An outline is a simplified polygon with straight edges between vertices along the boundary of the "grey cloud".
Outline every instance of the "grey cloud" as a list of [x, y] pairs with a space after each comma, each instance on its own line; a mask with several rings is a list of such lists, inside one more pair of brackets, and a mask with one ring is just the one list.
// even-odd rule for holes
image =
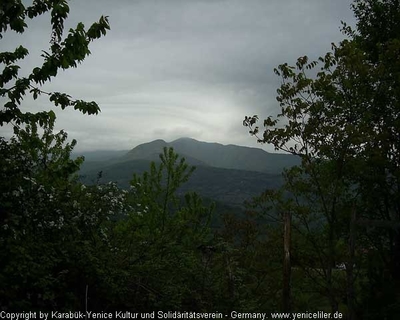
[[[244, 115], [255, 114], [264, 117], [277, 112], [276, 92], [281, 80], [273, 74], [273, 68], [282, 62], [294, 63], [297, 57], [308, 54], [313, 60], [330, 49], [330, 43], [339, 41], [344, 36], [339, 33], [340, 19], [353, 23], [349, 0], [334, 1], [308, 0], [267, 1], [261, 0], [171, 0], [167, 1], [97, 0], [71, 1], [71, 15], [66, 28], [75, 26], [81, 20], [88, 26], [102, 15], [110, 15], [111, 30], [107, 36], [93, 43], [91, 47], [92, 54], [76, 69], [60, 73], [57, 78], [43, 89], [64, 91], [77, 98], [98, 101], [103, 113], [90, 119], [72, 111], [58, 112], [58, 128], [63, 128], [79, 141], [78, 149], [128, 149], [139, 143], [159, 138], [169, 141], [181, 135], [203, 140], [255, 146], [255, 141], [241, 125]], [[48, 46], [49, 19], [43, 16], [39, 21], [33, 22], [27, 36], [7, 35], [2, 43], [11, 48], [21, 41], [29, 45], [32, 56], [23, 65], [29, 68], [41, 62], [40, 51]], [[40, 103], [28, 100], [30, 108], [36, 110], [50, 109], [51, 105], [43, 99]]]

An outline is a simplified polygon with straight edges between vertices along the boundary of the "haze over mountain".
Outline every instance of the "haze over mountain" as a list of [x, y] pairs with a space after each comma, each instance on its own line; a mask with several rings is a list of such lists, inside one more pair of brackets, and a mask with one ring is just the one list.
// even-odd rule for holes
[[276, 188], [282, 183], [281, 173], [284, 168], [290, 167], [299, 163], [299, 159], [293, 155], [269, 153], [261, 149], [232, 145], [224, 145], [217, 143], [207, 143], [188, 138], [181, 138], [168, 143], [160, 139], [139, 145], [122, 155], [124, 151], [107, 151], [83, 153], [83, 155], [88, 156], [81, 169], [81, 178], [84, 183], [91, 184], [97, 182], [98, 172], [102, 172], [101, 182], [115, 181], [120, 187], [127, 188], [134, 172], [140, 174], [149, 169], [151, 161], [160, 162], [159, 156], [164, 147], [173, 147], [175, 151], [180, 157], [184, 157], [188, 164], [196, 166], [195, 170], [188, 182], [181, 187], [180, 192], [195, 191], [204, 197], [218, 201], [226, 205], [241, 206], [244, 201], [258, 195], [267, 189]]
[[154, 161], [158, 159], [163, 147], [173, 147], [176, 153], [185, 158], [187, 162], [193, 165], [206, 165], [219, 168], [244, 170], [262, 172], [274, 174], [279, 173], [285, 168], [299, 164], [299, 158], [292, 155], [273, 153], [269, 153], [261, 149], [234, 145], [224, 145], [217, 143], [211, 143], [198, 141], [190, 138], [181, 138], [168, 143], [163, 140], [157, 140], [137, 146], [127, 153], [122, 159], [127, 160], [145, 159]]
[[103, 161], [114, 160], [120, 158], [125, 155], [130, 151], [128, 150], [96, 150], [94, 151], [73, 152], [73, 157], [81, 156], [82, 154], [85, 158], [85, 161]]

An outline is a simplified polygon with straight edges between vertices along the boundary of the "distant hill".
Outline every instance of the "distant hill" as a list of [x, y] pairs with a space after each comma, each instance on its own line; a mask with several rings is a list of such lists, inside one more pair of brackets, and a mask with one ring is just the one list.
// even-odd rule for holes
[[122, 158], [124, 161], [129, 160], [133, 160], [142, 159], [149, 160], [153, 161], [159, 158], [159, 154], [162, 153], [163, 148], [167, 146], [168, 144], [163, 140], [159, 139], [148, 143], [144, 143], [137, 146], [125, 154]]
[[[168, 143], [163, 140], [157, 140], [139, 145], [124, 154], [111, 152], [83, 153], [87, 160], [93, 160], [84, 162], [80, 172], [82, 183], [92, 184], [97, 182], [98, 174], [102, 170], [101, 183], [112, 181], [117, 182], [120, 187], [127, 188], [134, 173], [140, 174], [149, 169], [151, 161], [159, 161], [159, 154], [162, 153], [164, 147], [173, 147], [176, 153], [185, 158], [190, 165], [196, 166], [196, 170], [187, 183], [183, 185], [179, 191], [182, 194], [189, 191], [194, 191], [206, 198], [214, 200], [226, 206], [241, 207], [244, 201], [258, 195], [267, 189], [276, 189], [283, 181], [281, 175], [283, 168], [299, 164], [299, 159], [292, 155], [268, 153], [262, 149], [214, 143], [201, 142], [190, 138], [182, 138]], [[100, 162], [101, 158], [106, 159]]]
[[130, 151], [122, 158], [124, 161], [142, 159], [157, 161], [159, 154], [165, 146], [174, 148], [175, 152], [186, 159], [189, 164], [197, 165], [209, 166], [228, 169], [233, 169], [262, 172], [274, 174], [281, 173], [284, 168], [290, 167], [300, 163], [299, 158], [295, 156], [286, 154], [269, 153], [261, 149], [234, 145], [224, 145], [217, 143], [210, 143], [198, 141], [190, 138], [181, 138], [169, 143], [162, 140], [157, 140], [137, 146]]
[[119, 160], [123, 161], [136, 160], [142, 159], [140, 160], [160, 161], [159, 155], [163, 152], [163, 147], [173, 147], [176, 153], [178, 153], [180, 157], [185, 157], [186, 162], [190, 164], [195, 166], [199, 165], [204, 166], [208, 166], [208, 164], [197, 157], [193, 157], [190, 153], [179, 152], [177, 148], [172, 143], [168, 143], [161, 139], [139, 145], [128, 152]]

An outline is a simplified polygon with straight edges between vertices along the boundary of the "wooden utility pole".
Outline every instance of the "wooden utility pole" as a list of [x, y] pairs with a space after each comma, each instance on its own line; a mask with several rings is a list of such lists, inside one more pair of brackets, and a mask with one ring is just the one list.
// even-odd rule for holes
[[349, 244], [348, 242], [349, 248], [349, 260], [346, 266], [347, 282], [347, 294], [348, 316], [349, 320], [356, 320], [355, 309], [355, 302], [354, 279], [354, 275], [355, 255], [356, 227], [356, 210], [354, 205], [351, 213], [350, 225]]
[[290, 256], [291, 234], [291, 212], [285, 212], [284, 215], [284, 253], [283, 288], [283, 312], [290, 312], [291, 308], [291, 263]]

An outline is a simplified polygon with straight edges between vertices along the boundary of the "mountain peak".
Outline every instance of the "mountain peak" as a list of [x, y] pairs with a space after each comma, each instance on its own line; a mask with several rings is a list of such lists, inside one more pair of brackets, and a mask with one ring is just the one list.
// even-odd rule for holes
[[278, 154], [271, 154], [259, 148], [255, 148], [233, 145], [225, 145], [218, 143], [203, 142], [187, 137], [183, 137], [168, 143], [160, 139], [147, 143], [139, 145], [126, 154], [125, 159], [136, 159], [157, 160], [164, 147], [173, 147], [175, 152], [181, 157], [185, 157], [189, 164], [207, 166], [230, 169], [234, 169], [272, 173], [281, 172], [284, 167], [290, 167], [299, 163], [298, 158], [290, 155]]
[[140, 144], [128, 152], [123, 158], [128, 159], [142, 159], [153, 160], [154, 156], [156, 159], [161, 152], [162, 154], [162, 149], [167, 146], [167, 144], [164, 140], [160, 139], [159, 139], [146, 143]]
[[180, 138], [179, 138], [175, 140], [174, 140], [170, 143], [179, 142], [199, 142], [198, 140], [188, 137], [182, 137]]
[[147, 143], [143, 143], [142, 145], [147, 144], [167, 144], [166, 141], [165, 141], [161, 139], [157, 139], [155, 140]]

